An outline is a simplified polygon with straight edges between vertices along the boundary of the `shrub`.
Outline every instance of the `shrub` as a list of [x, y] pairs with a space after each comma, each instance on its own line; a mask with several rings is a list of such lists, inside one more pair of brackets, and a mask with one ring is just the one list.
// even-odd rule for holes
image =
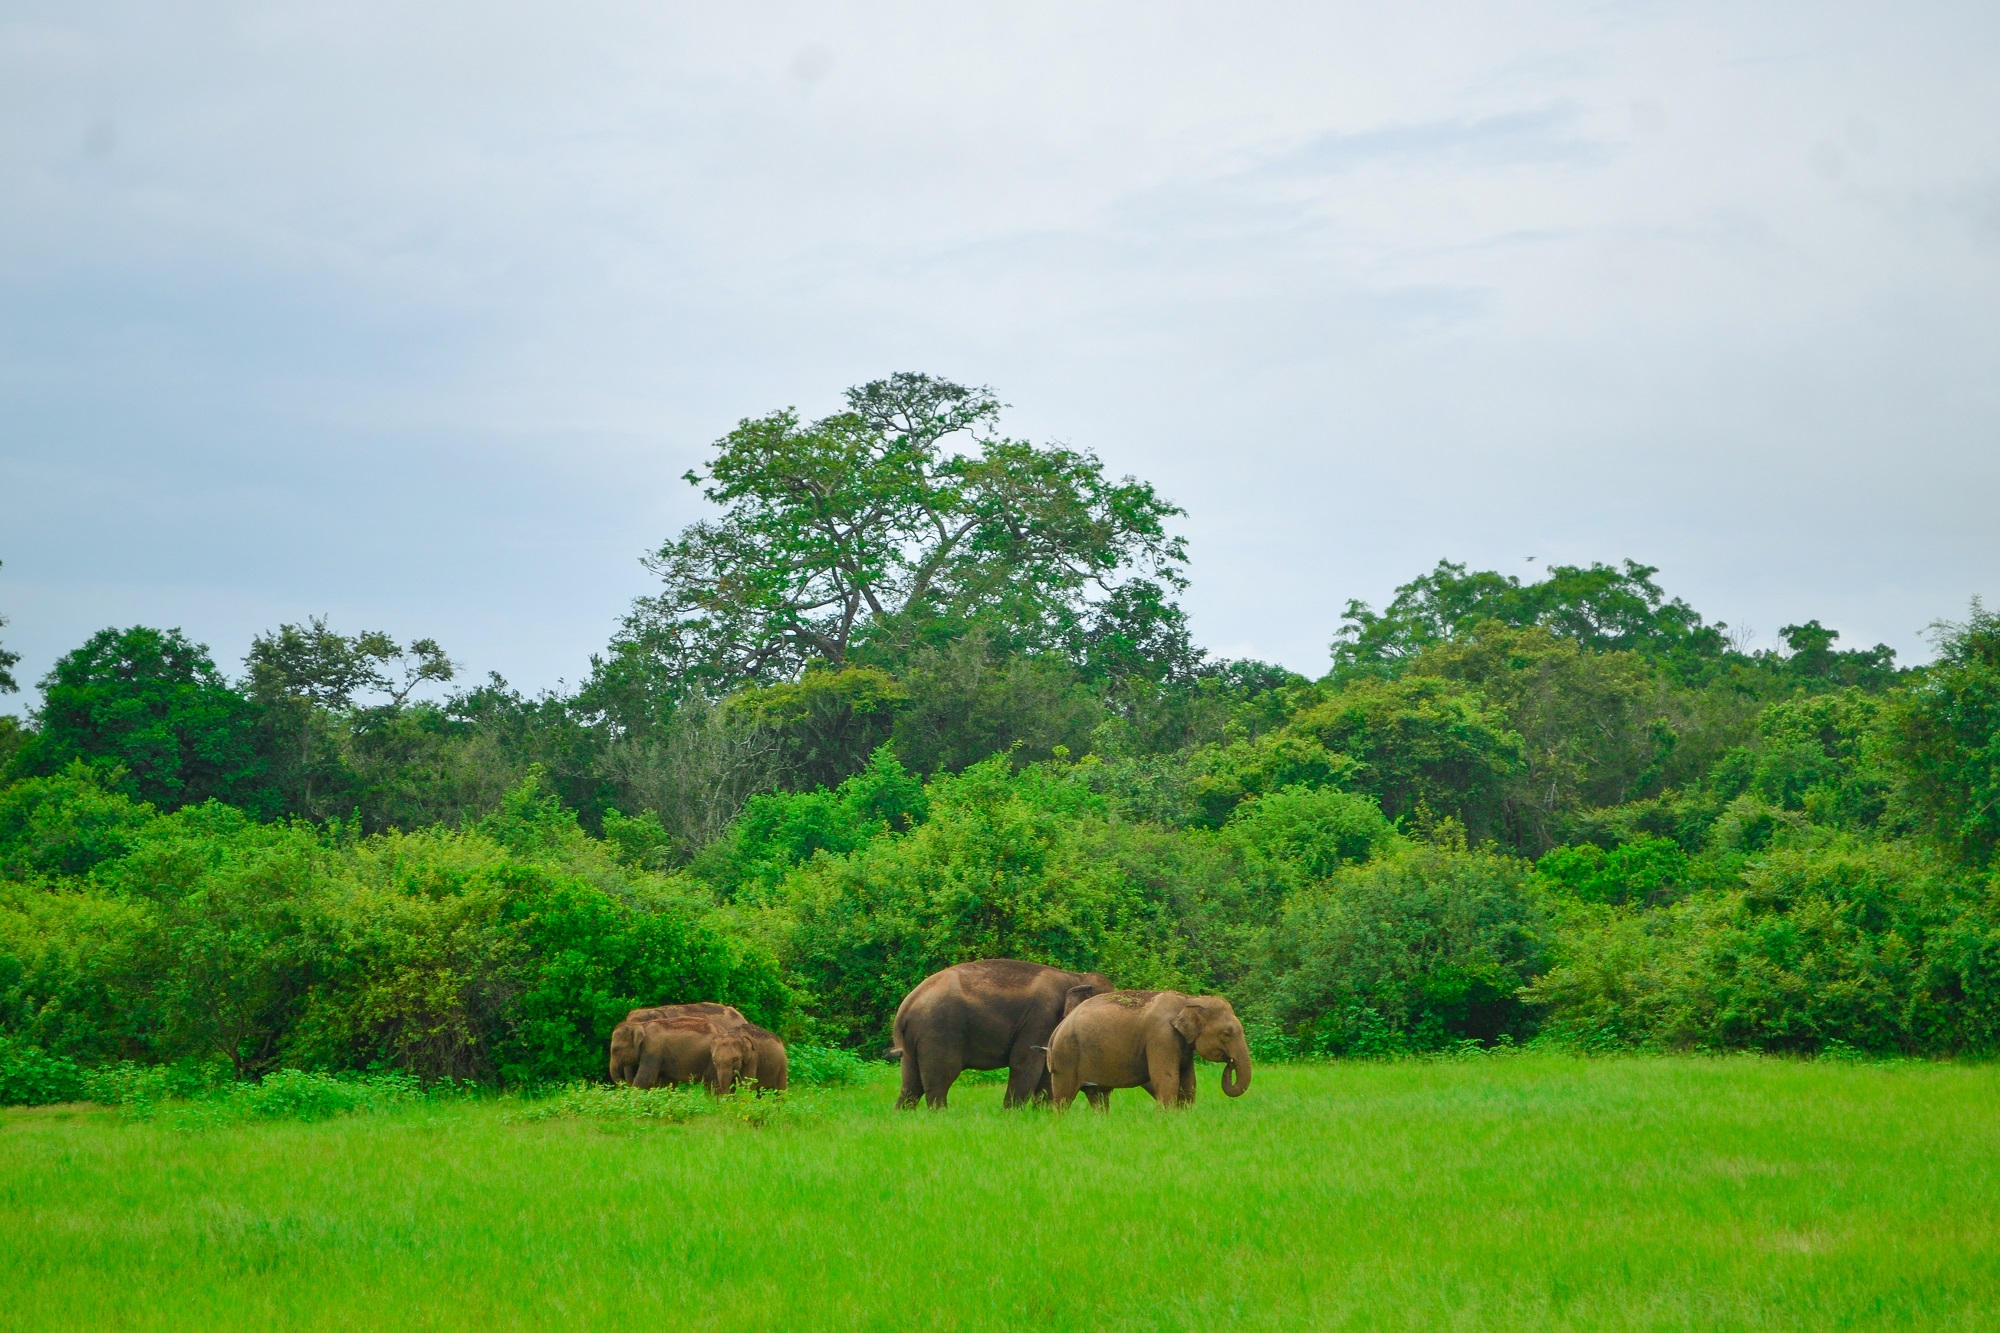
[[1591, 844], [1555, 848], [1536, 862], [1536, 874], [1545, 886], [1583, 902], [1617, 904], [1633, 903], [1656, 904], [1677, 896], [1689, 877], [1689, 857], [1670, 839], [1642, 834], [1610, 850]]
[[41, 1105], [80, 1100], [85, 1096], [84, 1074], [73, 1061], [0, 1035], [0, 1105]]
[[1367, 865], [1352, 867], [1289, 898], [1259, 979], [1273, 1017], [1314, 1051], [1339, 1055], [1440, 1048], [1457, 1039], [1491, 1040], [1528, 1031], [1529, 1015], [1516, 992], [1543, 968], [1548, 927], [1523, 862], [1457, 845], [1424, 844]]
[[1293, 785], [1244, 801], [1230, 817], [1227, 828], [1232, 841], [1256, 852], [1292, 873], [1297, 883], [1325, 878], [1348, 864], [1367, 860], [1391, 844], [1395, 831], [1371, 798], [1332, 789]]
[[866, 1075], [867, 1063], [854, 1052], [840, 1048], [800, 1044], [787, 1047], [787, 1081], [807, 1086], [848, 1086], [861, 1082]]
[[597, 1072], [611, 1027], [638, 1004], [721, 999], [774, 1029], [786, 1023], [794, 1002], [771, 951], [741, 936], [694, 885], [630, 870], [576, 827], [575, 816], [537, 795], [532, 779], [480, 830], [355, 838], [347, 830], [259, 824], [215, 802], [147, 820], [123, 854], [97, 863], [88, 878], [31, 885], [0, 881], [0, 1031], [82, 1064], [222, 1056], [241, 1081], [286, 1066], [317, 1070], [399, 1068], [423, 1078], [501, 1079], [514, 1083], [570, 1079]]
[[1546, 1038], [1576, 1044], [1814, 1052], [1835, 1040], [1874, 1053], [1941, 1054], [1991, 1051], [2000, 1032], [2000, 934], [1989, 892], [1955, 877], [1931, 854], [1911, 844], [1844, 843], [1826, 847], [1781, 849], [1748, 864], [1731, 888], [1699, 892], [1665, 910], [1639, 914], [1612, 911], [1580, 917], [1561, 934], [1551, 969], [1529, 986], [1525, 997], [1543, 1012]]

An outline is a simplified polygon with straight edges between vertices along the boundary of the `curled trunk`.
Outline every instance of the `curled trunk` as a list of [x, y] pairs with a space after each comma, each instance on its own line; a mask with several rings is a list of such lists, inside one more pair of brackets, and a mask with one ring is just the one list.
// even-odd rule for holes
[[1222, 1087], [1225, 1094], [1231, 1098], [1241, 1096], [1247, 1089], [1251, 1080], [1251, 1063], [1247, 1042], [1239, 1041], [1231, 1052], [1222, 1075]]

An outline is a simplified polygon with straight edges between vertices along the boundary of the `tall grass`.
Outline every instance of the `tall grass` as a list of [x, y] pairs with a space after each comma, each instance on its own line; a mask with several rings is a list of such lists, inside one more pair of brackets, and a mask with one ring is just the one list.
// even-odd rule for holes
[[947, 1113], [892, 1111], [893, 1075], [798, 1095], [807, 1113], [756, 1126], [719, 1114], [684, 1122], [569, 1114], [531, 1123], [505, 1101], [423, 1102], [314, 1123], [248, 1120], [192, 1131], [90, 1108], [54, 1107], [0, 1114], [0, 1323], [12, 1327], [414, 1326], [1264, 1328], [1965, 1328], [1990, 1326], [2000, 1305], [2000, 1071], [1989, 1067], [1527, 1056], [1482, 1061], [1266, 1067], [1240, 1101], [1216, 1096], [1211, 1070], [1191, 1112], [1162, 1117], [1134, 1093], [1117, 1093], [1111, 1115], [1002, 1112], [991, 1084], [962, 1085]]

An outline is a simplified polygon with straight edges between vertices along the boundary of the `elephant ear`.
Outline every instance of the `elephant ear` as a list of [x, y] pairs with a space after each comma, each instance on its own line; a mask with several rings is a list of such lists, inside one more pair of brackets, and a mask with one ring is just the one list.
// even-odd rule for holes
[[1070, 987], [1066, 993], [1062, 1016], [1067, 1017], [1077, 1006], [1099, 992], [1095, 986], [1088, 983]]
[[1186, 1041], [1194, 1042], [1204, 1026], [1205, 1016], [1196, 1004], [1190, 1003], [1183, 1007], [1172, 1021], [1172, 1026]]

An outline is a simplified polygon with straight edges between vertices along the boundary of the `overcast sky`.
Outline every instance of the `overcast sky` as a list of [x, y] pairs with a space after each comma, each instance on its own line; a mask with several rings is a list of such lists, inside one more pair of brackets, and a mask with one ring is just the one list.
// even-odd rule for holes
[[1089, 448], [1186, 507], [1196, 636], [1212, 650], [1320, 672], [1345, 598], [1377, 602], [1442, 556], [1529, 575], [1547, 563], [1639, 558], [1700, 610], [1773, 643], [1780, 625], [1809, 617], [1920, 659], [1923, 625], [2000, 586], [2000, 6], [1929, 4], [931, 4], [927, 5], [8, 3], [0, 21], [0, 603], [24, 683], [103, 625], [179, 625], [235, 672], [254, 632], [323, 612], [339, 627], [434, 635], [468, 668], [533, 689], [578, 679], [646, 578], [636, 558], [702, 511], [680, 476], [736, 420], [786, 405], [830, 412], [844, 386], [909, 368], [994, 387], [1013, 434]]

